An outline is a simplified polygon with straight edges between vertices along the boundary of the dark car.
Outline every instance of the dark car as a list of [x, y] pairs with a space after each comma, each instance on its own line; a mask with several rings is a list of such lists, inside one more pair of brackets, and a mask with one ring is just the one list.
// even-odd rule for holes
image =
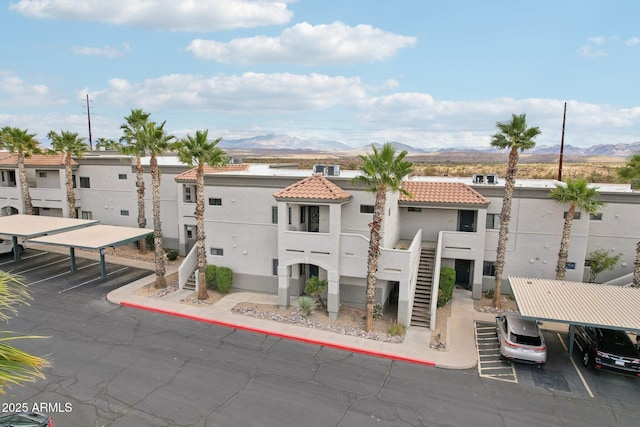
[[0, 416], [0, 427], [53, 427], [53, 421], [51, 417], [45, 414], [34, 412], [19, 412], [21, 413], [16, 413]]
[[584, 326], [575, 326], [575, 343], [582, 353], [582, 359], [585, 367], [593, 367], [597, 369], [607, 369], [637, 376], [640, 376], [640, 354], [637, 347], [633, 343], [629, 335], [624, 331]]

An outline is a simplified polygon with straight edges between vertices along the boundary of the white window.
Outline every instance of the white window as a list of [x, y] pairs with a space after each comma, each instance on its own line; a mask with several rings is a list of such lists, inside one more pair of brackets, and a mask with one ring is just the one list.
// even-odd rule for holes
[[499, 229], [500, 227], [500, 215], [498, 214], [487, 214], [486, 221], [486, 229]]
[[210, 251], [211, 255], [219, 256], [223, 256], [223, 249], [221, 248], [210, 248]]

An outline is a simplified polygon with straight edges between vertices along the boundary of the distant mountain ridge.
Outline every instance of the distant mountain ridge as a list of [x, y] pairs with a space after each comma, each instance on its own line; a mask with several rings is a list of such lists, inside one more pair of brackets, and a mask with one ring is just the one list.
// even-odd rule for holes
[[[360, 153], [371, 150], [371, 145], [360, 147], [353, 147], [338, 141], [325, 139], [295, 137], [284, 134], [267, 134], [248, 138], [232, 140], [224, 138], [219, 144], [220, 148], [231, 150], [293, 150], [319, 152], [333, 152]], [[564, 146], [564, 155], [628, 157], [640, 151], [640, 141], [629, 144], [603, 144], [587, 147], [576, 147], [568, 144]], [[496, 151], [493, 147], [477, 148], [454, 147], [450, 148], [417, 148], [407, 144], [390, 141], [399, 150], [405, 150], [410, 154], [445, 153], [475, 152], [482, 153]], [[526, 152], [532, 154], [559, 154], [561, 147], [557, 144], [552, 146], [539, 146]], [[374, 143], [378, 148], [382, 145], [378, 143]]]

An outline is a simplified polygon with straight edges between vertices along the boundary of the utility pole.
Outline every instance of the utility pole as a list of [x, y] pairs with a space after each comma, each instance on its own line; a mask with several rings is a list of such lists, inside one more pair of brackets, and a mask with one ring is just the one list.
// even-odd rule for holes
[[91, 126], [90, 113], [89, 96], [87, 93], [86, 97], [86, 101], [87, 113], [88, 123], [89, 139], [90, 151], [93, 151]]
[[565, 101], [564, 106], [563, 120], [562, 127], [561, 141], [560, 148], [560, 153], [559, 162], [558, 175], [557, 179], [558, 181], [562, 181], [562, 169], [563, 163], [564, 141], [565, 129], [567, 104]]

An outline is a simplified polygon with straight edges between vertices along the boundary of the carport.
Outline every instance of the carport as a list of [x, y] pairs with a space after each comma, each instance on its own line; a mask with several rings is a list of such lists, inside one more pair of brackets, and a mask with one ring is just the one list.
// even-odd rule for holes
[[110, 247], [115, 247], [137, 241], [148, 234], [154, 231], [151, 229], [146, 229], [99, 224], [87, 227], [31, 239], [31, 242], [68, 247], [70, 248], [71, 271], [76, 271], [75, 254], [75, 248], [90, 250], [98, 250], [100, 254], [101, 273], [101, 277], [106, 277], [105, 248]]
[[8, 216], [0, 216], [0, 235], [7, 235], [12, 237], [14, 252], [14, 260], [18, 261], [20, 258], [18, 251], [18, 238], [29, 240], [35, 237], [77, 229], [94, 225], [100, 221], [94, 220], [89, 220], [77, 219], [31, 215], [10, 215]]
[[574, 343], [574, 325], [582, 325], [600, 328], [613, 329], [640, 333], [640, 289], [600, 284], [552, 280], [532, 278], [509, 277], [509, 282], [522, 317], [528, 319], [562, 323], [569, 325], [569, 355], [572, 355]]

